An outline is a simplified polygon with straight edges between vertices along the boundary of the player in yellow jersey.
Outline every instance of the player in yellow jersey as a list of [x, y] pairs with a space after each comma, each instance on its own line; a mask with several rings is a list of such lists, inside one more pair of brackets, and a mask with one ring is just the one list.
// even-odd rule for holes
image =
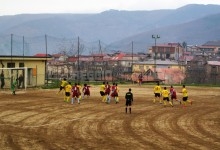
[[118, 83], [115, 84], [116, 88], [115, 101], [116, 104], [119, 103], [119, 95], [118, 97], [119, 92], [119, 88], [117, 84]]
[[61, 83], [60, 88], [57, 94], [59, 94], [62, 90], [66, 90], [64, 88], [68, 83], [65, 77], [62, 81], [61, 79]]
[[166, 87], [165, 86], [163, 90], [162, 91], [162, 95], [164, 104], [164, 108], [166, 105], [166, 101], [170, 103], [169, 104], [173, 107], [173, 104], [172, 103], [169, 99], [170, 92], [168, 91]]
[[161, 86], [159, 85], [159, 81], [156, 86], [154, 88], [154, 95], [155, 97], [153, 101], [155, 103], [157, 99], [158, 99], [161, 104], [162, 102], [160, 96], [161, 98]]
[[102, 97], [102, 102], [106, 102], [106, 98], [105, 89], [105, 82], [103, 82], [103, 83], [100, 87], [100, 94]]
[[185, 86], [186, 85], [183, 85], [182, 92], [183, 96], [182, 99], [183, 103], [183, 107], [186, 107], [186, 103], [191, 103], [192, 106], [192, 101], [188, 100], [188, 92]]
[[64, 101], [67, 102], [71, 101], [70, 100], [71, 88], [72, 90], [71, 82], [67, 83], [67, 84], [64, 89], [65, 91]]

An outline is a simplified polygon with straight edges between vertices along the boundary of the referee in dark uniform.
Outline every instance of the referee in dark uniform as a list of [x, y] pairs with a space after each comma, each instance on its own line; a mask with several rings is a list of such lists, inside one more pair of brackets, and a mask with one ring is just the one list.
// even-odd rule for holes
[[131, 107], [133, 100], [133, 95], [131, 91], [131, 88], [128, 89], [130, 90], [126, 93], [125, 97], [126, 101], [126, 106], [125, 111], [127, 114], [127, 109], [129, 106], [129, 111], [131, 114]]

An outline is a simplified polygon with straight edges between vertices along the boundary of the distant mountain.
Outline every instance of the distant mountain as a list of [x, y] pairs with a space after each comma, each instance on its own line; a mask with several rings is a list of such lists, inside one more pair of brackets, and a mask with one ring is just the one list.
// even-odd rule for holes
[[152, 40], [152, 35], [157, 34], [161, 37], [157, 39], [157, 43], [161, 44], [162, 43], [176, 42], [181, 44], [184, 42], [191, 45], [201, 45], [211, 40], [220, 40], [220, 13], [216, 14], [212, 15], [185, 23], [169, 26], [158, 28], [129, 37], [110, 44], [111, 45], [107, 45], [113, 49], [117, 49], [126, 50], [124, 51], [131, 49], [131, 44], [129, 48], [127, 43], [131, 43], [133, 41], [133, 46], [136, 50], [137, 51], [145, 51], [146, 53], [147, 48], [155, 44], [155, 40], [153, 38]]
[[[25, 55], [32, 55], [39, 52], [45, 52], [46, 47], [45, 42], [45, 34], [48, 35], [47, 44], [48, 53], [52, 53], [60, 51], [76, 51], [76, 48], [78, 37], [80, 37], [80, 44], [83, 44], [84, 53], [88, 53], [94, 51], [99, 51], [101, 46], [103, 51], [120, 50], [131, 49], [131, 42], [134, 41], [134, 51], [144, 51], [155, 42], [151, 38], [151, 34], [160, 34], [161, 38], [157, 42], [181, 42], [186, 41], [187, 43], [198, 44], [211, 40], [215, 40], [219, 38], [219, 21], [220, 5], [202, 5], [192, 4], [176, 9], [146, 11], [126, 11], [110, 10], [95, 14], [25, 14], [10, 16], [0, 16], [0, 54], [9, 54], [11, 49], [11, 40], [13, 44], [13, 54], [18, 55], [25, 52]], [[23, 35], [25, 40], [25, 44], [22, 43], [22, 39]]]

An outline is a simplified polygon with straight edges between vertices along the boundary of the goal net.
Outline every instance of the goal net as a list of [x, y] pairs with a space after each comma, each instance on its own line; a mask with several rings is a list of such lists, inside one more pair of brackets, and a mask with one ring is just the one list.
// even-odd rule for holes
[[11, 88], [11, 84], [17, 79], [17, 88], [21, 89], [25, 89], [26, 91], [27, 85], [27, 67], [21, 67], [17, 68], [0, 68], [0, 88], [2, 89], [6, 89]]

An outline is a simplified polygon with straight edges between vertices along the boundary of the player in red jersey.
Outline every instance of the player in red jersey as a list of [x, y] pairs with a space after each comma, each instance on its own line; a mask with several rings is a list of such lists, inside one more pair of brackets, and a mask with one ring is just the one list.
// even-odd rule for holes
[[81, 101], [82, 97], [81, 91], [82, 89], [82, 85], [81, 87], [80, 83], [78, 83], [77, 86], [79, 90], [79, 101]]
[[105, 87], [106, 103], [110, 103], [111, 98], [110, 97], [111, 87], [107, 81]]
[[89, 88], [91, 87], [86, 84], [84, 84], [84, 86], [82, 90], [83, 95], [82, 98], [83, 100], [85, 95], [86, 96], [89, 97], [90, 95], [90, 89]]
[[73, 85], [71, 90], [72, 94], [72, 99], [71, 104], [73, 104], [75, 99], [77, 99], [78, 103], [79, 104], [80, 104], [79, 95], [80, 91], [79, 90], [79, 86], [78, 88], [77, 83], [75, 83], [74, 87]]
[[143, 75], [141, 74], [143, 73], [139, 74], [138, 79], [139, 85], [142, 85], [143, 79]]
[[171, 84], [170, 90], [170, 94], [172, 105], [173, 103], [174, 98], [177, 102], [178, 100], [181, 105], [181, 101], [177, 99], [177, 96], [176, 91], [172, 85]]
[[118, 94], [119, 88], [118, 90], [117, 84], [113, 83], [113, 85], [111, 89], [111, 98], [112, 96], [115, 100], [116, 105], [119, 101]]

